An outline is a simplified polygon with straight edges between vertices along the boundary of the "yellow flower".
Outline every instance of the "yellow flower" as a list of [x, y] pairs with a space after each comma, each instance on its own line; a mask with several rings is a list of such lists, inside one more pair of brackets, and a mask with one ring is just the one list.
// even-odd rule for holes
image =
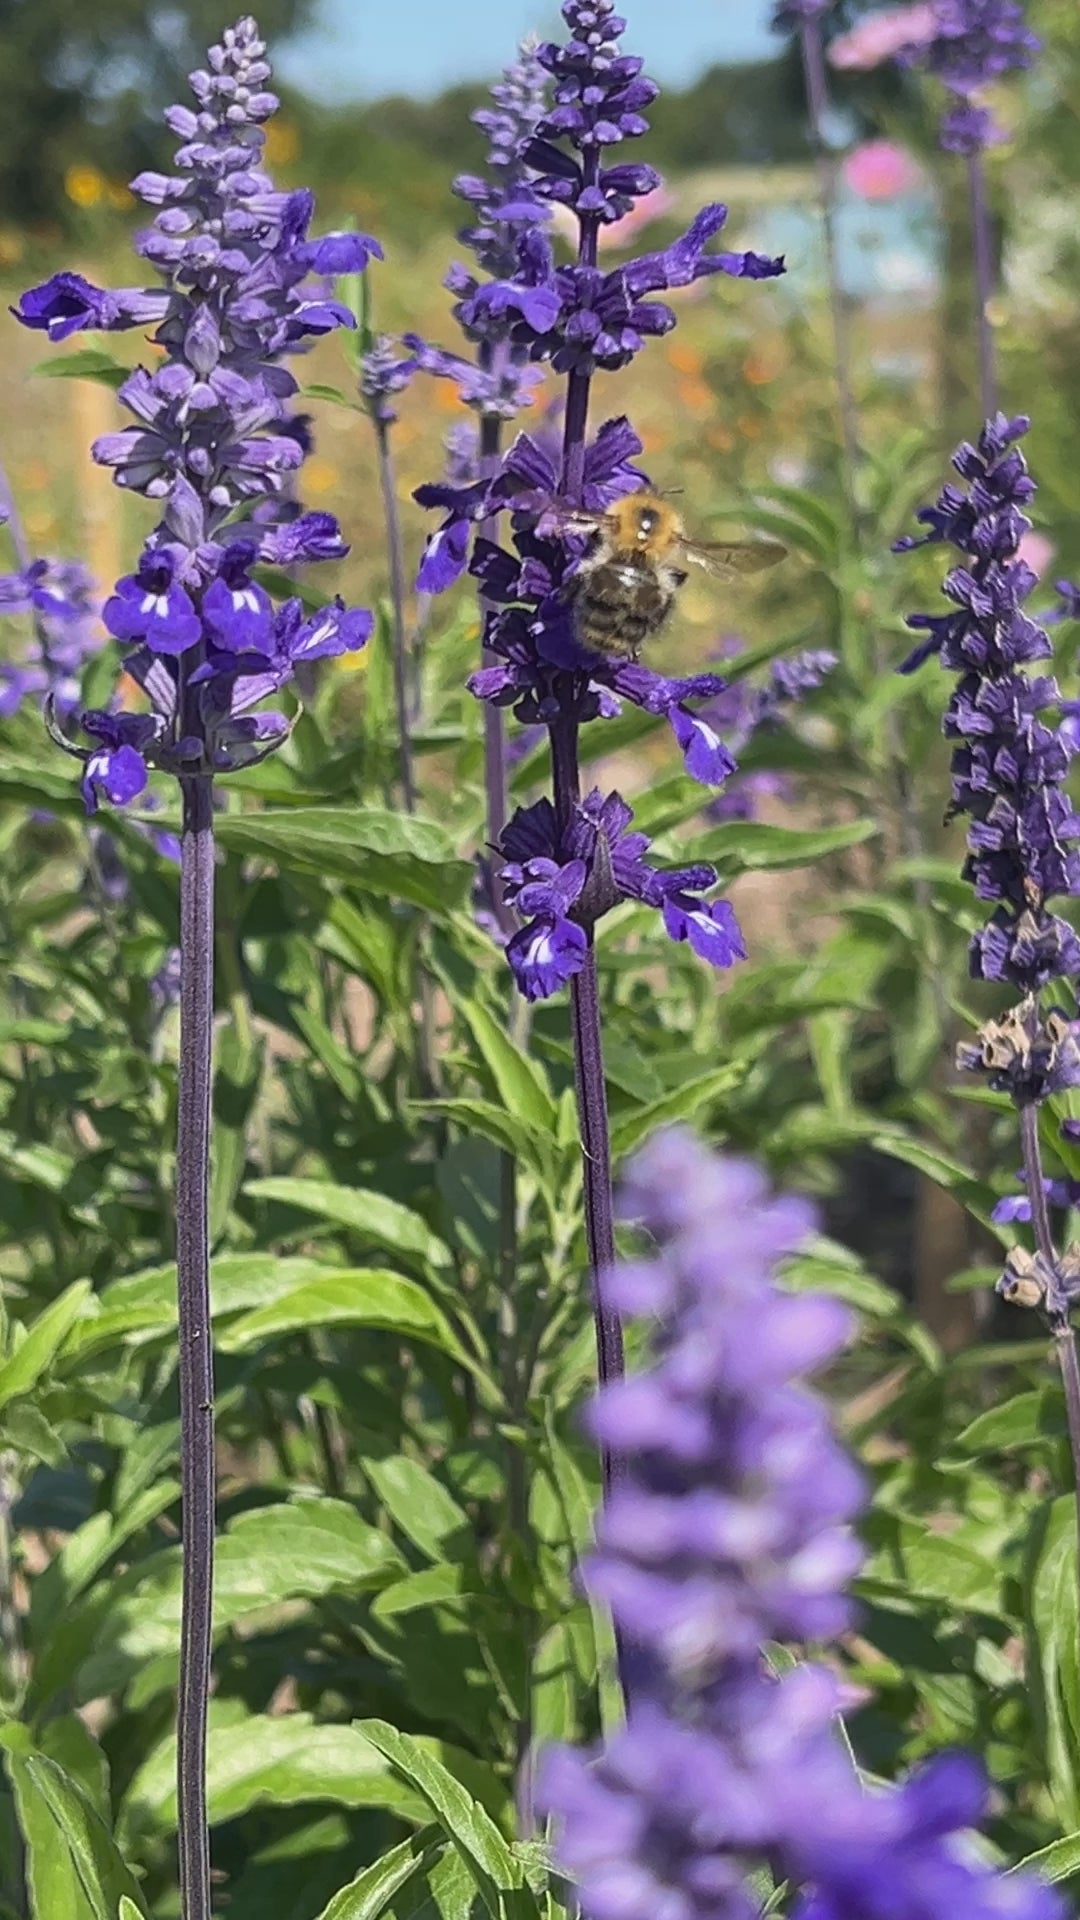
[[90, 208], [100, 203], [107, 191], [107, 182], [101, 172], [91, 164], [76, 164], [67, 168], [64, 177], [65, 194], [73, 204], [81, 208]]

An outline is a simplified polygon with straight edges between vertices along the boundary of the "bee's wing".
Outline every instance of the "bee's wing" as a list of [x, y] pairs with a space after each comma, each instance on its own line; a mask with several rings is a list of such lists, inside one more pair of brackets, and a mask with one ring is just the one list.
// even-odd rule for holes
[[711, 543], [682, 540], [680, 544], [681, 552], [687, 560], [722, 579], [730, 579], [755, 574], [778, 563], [786, 556], [787, 550], [782, 544], [770, 541], [742, 541]]

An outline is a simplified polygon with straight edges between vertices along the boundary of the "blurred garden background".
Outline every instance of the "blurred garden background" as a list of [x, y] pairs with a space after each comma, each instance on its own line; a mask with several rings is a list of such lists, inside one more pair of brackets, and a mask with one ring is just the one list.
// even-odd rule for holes
[[[946, 759], [937, 733], [943, 695], [933, 670], [901, 684], [889, 672], [907, 650], [903, 616], [937, 588], [888, 550], [937, 486], [950, 449], [980, 421], [969, 206], [963, 161], [939, 149], [940, 88], [884, 56], [880, 25], [910, 12], [840, 4], [828, 12], [829, 142], [838, 262], [863, 462], [854, 500], [843, 461], [821, 200], [797, 39], [772, 30], [766, 0], [649, 0], [634, 13], [632, 38], [663, 87], [640, 151], [665, 180], [624, 225], [603, 231], [605, 261], [671, 241], [706, 200], [730, 205], [725, 245], [787, 255], [787, 275], [753, 290], [720, 276], [673, 295], [680, 327], [625, 374], [597, 377], [596, 414], [628, 411], [645, 443], [644, 465], [658, 487], [679, 489], [690, 530], [708, 539], [747, 524], [775, 534], [777, 500], [795, 489], [826, 504], [843, 545], [854, 527], [860, 554], [843, 590], [869, 648], [866, 684], [845, 669], [789, 739], [748, 750], [768, 763], [753, 805], [763, 821], [825, 825], [889, 802], [876, 726], [900, 698], [925, 766], [901, 801], [929, 849], [957, 868], [957, 838], [942, 836]], [[557, 12], [541, 0], [463, 0], [451, 12], [431, 0], [410, 0], [393, 14], [340, 0], [269, 0], [260, 13], [284, 107], [268, 128], [267, 160], [278, 184], [315, 188], [318, 230], [354, 226], [379, 236], [387, 258], [368, 273], [375, 331], [456, 344], [443, 277], [460, 252], [453, 176], [481, 165], [485, 141], [469, 119], [525, 31], [552, 32]], [[224, 21], [220, 5], [0, 0], [0, 291], [6, 304], [62, 266], [105, 286], [131, 281], [130, 237], [142, 214], [126, 182], [164, 159], [161, 114]], [[1029, 20], [1046, 48], [1029, 73], [1009, 75], [992, 100], [1007, 137], [987, 153], [996, 253], [992, 322], [1005, 409], [1032, 414], [1029, 457], [1040, 487], [1027, 554], [1053, 604], [1053, 579], [1080, 569], [1080, 348], [1075, 315], [1080, 253], [1080, 15], [1072, 0], [1033, 0]], [[103, 586], [124, 573], [145, 531], [145, 511], [90, 460], [90, 441], [118, 424], [109, 380], [71, 378], [87, 348], [78, 337], [50, 349], [11, 322], [0, 358], [1, 452], [33, 553], [80, 557]], [[867, 1213], [860, 1129], [844, 1117], [773, 1137], [774, 1160], [831, 1199], [834, 1223], [897, 1284], [920, 1291], [921, 1243], [937, 1247], [923, 1290], [931, 1301], [948, 1272], [986, 1259], [962, 1220], [951, 1240], [931, 1182], [922, 1225], [915, 1172], [871, 1159], [875, 1204]], [[735, 595], [694, 579], [657, 657], [676, 672], [744, 647], [766, 654], [835, 646], [844, 565], [813, 545]], [[373, 433], [353, 404], [354, 375], [337, 338], [317, 343], [303, 367], [316, 443], [304, 470], [305, 503], [337, 512], [352, 550], [327, 583], [353, 603], [377, 604], [388, 583]], [[895, 1007], [861, 1015], [845, 1039], [846, 1072], [860, 1102], [940, 1133], [945, 1123], [917, 1105], [952, 1046], [923, 989], [910, 1045]], [[439, 473], [470, 417], [450, 380], [417, 380], [401, 395], [393, 448], [410, 580], [428, 528], [411, 490]], [[752, 919], [752, 961], [788, 967], [832, 933], [818, 867], [793, 877], [751, 872], [735, 880], [734, 901]], [[475, 646], [478, 630], [467, 587], [431, 609], [411, 608], [454, 674]], [[665, 762], [656, 738], [603, 770], [632, 798]], [[784, 1036], [796, 1107], [821, 1066], [801, 1028]], [[341, 713], [362, 711], [371, 650], [332, 668], [357, 677]], [[720, 992], [766, 999], [776, 984], [770, 972], [723, 981]], [[831, 886], [873, 884], [880, 847], [833, 876]], [[455, 772], [429, 752], [425, 773], [435, 805], [455, 787]], [[147, 350], [138, 332], [109, 340], [110, 354], [132, 366]], [[952, 1144], [963, 1162], [981, 1152], [966, 1115]], [[1058, 629], [1060, 671], [1069, 686], [1073, 626]], [[525, 424], [534, 429], [551, 404], [542, 384]], [[911, 1095], [893, 1056], [917, 1054]], [[2, 646], [18, 655], [19, 622], [7, 621]]]

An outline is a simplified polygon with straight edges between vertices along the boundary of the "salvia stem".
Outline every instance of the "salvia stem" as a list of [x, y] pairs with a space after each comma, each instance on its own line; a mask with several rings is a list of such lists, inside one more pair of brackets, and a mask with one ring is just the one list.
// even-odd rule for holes
[[[411, 723], [408, 677], [408, 648], [405, 611], [406, 595], [404, 552], [388, 421], [375, 417], [374, 423], [390, 577], [392, 636], [392, 663], [401, 791], [406, 812], [416, 813], [417, 792], [411, 742]], [[436, 1091], [438, 1083], [435, 1000], [431, 981], [425, 969], [420, 976], [419, 1072], [426, 1096]]]
[[852, 380], [851, 328], [840, 275], [836, 227], [836, 164], [826, 141], [825, 125], [828, 108], [828, 94], [820, 22], [817, 16], [801, 20], [800, 37], [810, 129], [816, 158], [824, 251], [834, 346], [834, 362], [846, 474], [846, 488], [853, 504], [855, 499], [855, 479], [859, 458], [858, 419]]
[[395, 476], [387, 422], [376, 418], [374, 422], [377, 446], [380, 485], [386, 530], [391, 593], [392, 657], [401, 787], [406, 811], [415, 813], [417, 793], [412, 757], [407, 668], [407, 642], [405, 608], [406, 585], [401, 525], [396, 493]]
[[[1050, 1269], [1056, 1268], [1057, 1261], [1044, 1182], [1039, 1130], [1039, 1107], [1037, 1101], [1027, 1101], [1020, 1106], [1019, 1113], [1024, 1175], [1037, 1251]], [[1065, 1398], [1067, 1422], [1074, 1475], [1074, 1498], [1077, 1521], [1077, 1579], [1080, 1598], [1080, 1368], [1074, 1330], [1065, 1315], [1058, 1315], [1053, 1322], [1054, 1342]]]
[[[503, 709], [490, 702], [484, 702], [484, 763], [487, 843], [489, 848], [499, 847], [509, 816], [505, 718]], [[483, 478], [494, 473], [498, 465], [501, 443], [501, 422], [497, 416], [486, 415], [481, 418], [479, 446], [479, 472]], [[502, 932], [508, 936], [514, 931], [514, 918], [507, 906], [496, 871], [497, 860], [490, 860], [491, 892], [494, 911]], [[484, 520], [479, 529], [480, 536], [496, 544], [498, 536], [498, 515]], [[486, 629], [488, 615], [493, 609], [491, 603], [481, 591], [479, 601], [482, 631]], [[482, 657], [485, 665], [493, 664], [498, 657], [485, 650]]]
[[981, 151], [974, 151], [967, 156], [975, 268], [981, 411], [983, 419], [991, 419], [997, 411], [997, 386], [994, 343], [989, 311], [994, 292], [994, 270], [990, 214], [983, 157]]
[[[582, 1153], [586, 1230], [589, 1255], [599, 1380], [603, 1383], [621, 1377], [624, 1371], [623, 1337], [618, 1313], [605, 1303], [600, 1277], [610, 1270], [615, 1254], [609, 1132], [598, 980], [593, 933], [590, 927], [585, 963], [570, 983], [576, 1092]], [[577, 720], [562, 714], [550, 726], [554, 799], [560, 829], [564, 829], [581, 797]], [[607, 1446], [601, 1448], [603, 1484], [609, 1490], [615, 1476], [615, 1461]]]
[[209, 1845], [206, 1791], [206, 1742], [211, 1653], [215, 1486], [213, 1375], [209, 1273], [209, 1189], [212, 1059], [214, 919], [214, 846], [211, 779], [203, 773], [182, 778], [180, 1040], [176, 1198], [183, 1561], [177, 1767], [180, 1884], [182, 1920], [210, 1920]]

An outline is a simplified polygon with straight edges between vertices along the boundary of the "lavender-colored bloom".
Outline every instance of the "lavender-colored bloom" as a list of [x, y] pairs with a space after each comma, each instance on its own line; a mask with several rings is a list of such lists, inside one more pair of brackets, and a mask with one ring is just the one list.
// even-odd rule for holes
[[282, 358], [333, 327], [356, 324], [347, 309], [308, 284], [310, 275], [360, 271], [380, 249], [368, 236], [339, 234], [308, 239], [314, 200], [308, 191], [278, 192], [260, 165], [265, 123], [278, 108], [255, 21], [244, 16], [190, 79], [196, 107], [176, 106], [165, 118], [180, 140], [175, 175], [142, 173], [132, 188], [159, 211], [136, 245], [165, 281], [161, 292], [107, 294], [66, 273], [23, 296], [18, 317], [58, 338], [81, 327], [158, 324], [154, 339], [166, 354], [153, 373], [137, 367], [118, 392], [136, 424], [98, 439], [93, 452], [121, 486], [159, 502], [162, 516], [134, 572], [120, 580], [104, 608], [105, 627], [128, 649], [123, 665], [149, 697], [153, 714], [137, 740], [127, 715], [86, 715], [86, 729], [99, 745], [84, 755], [86, 795], [118, 801], [143, 790], [147, 764], [181, 775], [247, 764], [271, 750], [289, 730], [282, 714], [253, 715], [256, 699], [282, 686], [295, 664], [364, 645], [372, 620], [334, 605], [309, 621], [294, 601], [277, 611], [250, 572], [260, 561], [279, 566], [340, 557], [346, 550], [333, 515], [301, 513], [288, 488], [309, 444], [306, 419], [290, 412], [297, 385]]
[[806, 1388], [803, 1377], [839, 1351], [850, 1323], [846, 1310], [830, 1299], [782, 1292], [774, 1282], [779, 1263], [804, 1240], [814, 1223], [806, 1202], [772, 1197], [757, 1167], [712, 1156], [685, 1133], [659, 1135], [631, 1165], [624, 1209], [656, 1242], [653, 1256], [615, 1266], [605, 1279], [609, 1307], [653, 1321], [653, 1362], [646, 1372], [600, 1389], [591, 1424], [621, 1461], [618, 1481], [596, 1523], [596, 1548], [584, 1567], [588, 1587], [611, 1611], [632, 1679], [626, 1725], [595, 1754], [556, 1748], [541, 1762], [539, 1800], [556, 1819], [556, 1861], [572, 1880], [588, 1920], [752, 1920], [760, 1905], [746, 1881], [763, 1864], [793, 1887], [796, 1920], [951, 1920], [960, 1913], [987, 1920], [1060, 1920], [1059, 1897], [1036, 1880], [992, 1874], [955, 1841], [985, 1813], [986, 1783], [977, 1762], [963, 1754], [940, 1755], [896, 1789], [870, 1793], [854, 1771], [834, 1729], [844, 1704], [839, 1680], [823, 1668], [800, 1666], [775, 1681], [761, 1662], [765, 1643], [831, 1639], [849, 1626], [853, 1612], [846, 1588], [862, 1557], [850, 1525], [866, 1498], [861, 1476], [833, 1436], [825, 1408]]
[[390, 336], [377, 336], [361, 354], [359, 363], [361, 396], [371, 417], [384, 426], [392, 425], [398, 417], [392, 403], [394, 398], [408, 387], [419, 366], [418, 357], [415, 353], [403, 358], [398, 354], [396, 341]]
[[[533, 41], [525, 41], [515, 62], [492, 89], [492, 107], [476, 110], [471, 119], [488, 135], [487, 173], [458, 176], [452, 190], [471, 207], [471, 218], [458, 237], [476, 257], [476, 272], [455, 262], [444, 283], [454, 297], [453, 315], [474, 349], [471, 356], [450, 352], [411, 333], [403, 341], [414, 355], [413, 368], [454, 382], [461, 400], [484, 420], [494, 423], [508, 420], [530, 405], [543, 374], [527, 365], [528, 353], [511, 341], [511, 326], [520, 301], [511, 288], [521, 240], [549, 219], [549, 209], [535, 191], [535, 173], [525, 156], [544, 109], [548, 78]], [[442, 586], [421, 586], [421, 591], [442, 591]], [[542, 308], [545, 316], [553, 310], [550, 301]], [[432, 564], [436, 580], [440, 577], [436, 560]]]
[[1043, 616], [1044, 625], [1056, 624], [1067, 619], [1080, 619], [1080, 583], [1075, 583], [1067, 579], [1060, 579], [1054, 583], [1056, 591], [1060, 597], [1060, 606]]
[[1004, 138], [992, 115], [973, 97], [1008, 71], [1027, 68], [1042, 42], [1027, 28], [1020, 0], [933, 0], [933, 36], [901, 51], [897, 57], [901, 65], [918, 65], [936, 76], [956, 100], [943, 117], [940, 143], [949, 151], [972, 155]]
[[617, 793], [604, 797], [595, 789], [581, 802], [565, 832], [559, 830], [554, 807], [545, 799], [515, 813], [502, 837], [500, 849], [507, 863], [500, 874], [505, 899], [525, 923], [507, 944], [507, 956], [522, 993], [528, 1000], [544, 999], [564, 985], [584, 964], [587, 930], [622, 900], [632, 900], [660, 910], [666, 932], [676, 941], [688, 941], [694, 952], [717, 968], [726, 968], [747, 956], [732, 908], [726, 901], [705, 902], [700, 895], [717, 880], [710, 866], [666, 870], [653, 867], [646, 858], [650, 844], [646, 835], [629, 831], [633, 812]]
[[[1030, 1224], [1032, 1216], [1030, 1198], [1026, 1190], [1013, 1194], [1004, 1196], [995, 1204], [990, 1217], [995, 1224]], [[1080, 1180], [1067, 1177], [1044, 1177], [1042, 1187], [1050, 1205], [1065, 1210], [1080, 1206]], [[1022, 1180], [1024, 1175], [1018, 1174], [1017, 1179]]]
[[[479, 289], [471, 301], [463, 303], [462, 322], [468, 332], [478, 336], [491, 309], [510, 314], [510, 340], [535, 359], [549, 361], [557, 373], [616, 371], [628, 365], [649, 338], [665, 335], [677, 324], [673, 308], [649, 295], [688, 286], [717, 272], [751, 280], [773, 277], [784, 272], [784, 260], [750, 253], [708, 252], [708, 244], [726, 223], [727, 208], [716, 203], [703, 209], [687, 231], [668, 248], [637, 258], [607, 273], [588, 263], [557, 267], [552, 244], [546, 234], [534, 233], [520, 244], [518, 278]], [[596, 188], [605, 206], [610, 186]]]
[[61, 718], [69, 716], [79, 705], [81, 672], [102, 643], [91, 577], [80, 562], [41, 558], [10, 575], [0, 575], [0, 618], [30, 615], [34, 633], [20, 660], [0, 662], [0, 719], [12, 716], [26, 698], [48, 698]]
[[1037, 577], [1017, 556], [1021, 537], [1031, 525], [1021, 510], [1035, 492], [1017, 443], [1030, 422], [1000, 415], [986, 424], [977, 446], [962, 445], [952, 462], [967, 487], [945, 486], [935, 506], [919, 513], [927, 535], [897, 542], [898, 550], [944, 541], [959, 548], [965, 563], [948, 573], [942, 589], [958, 610], [941, 616], [913, 615], [907, 624], [928, 634], [900, 669], [908, 673], [934, 652], [958, 678], [944, 721], [944, 733], [955, 741], [951, 811], [971, 818], [965, 872], [981, 900], [999, 902], [989, 925], [972, 940], [971, 965], [975, 978], [1009, 981], [1029, 994], [1056, 977], [1080, 971], [1080, 942], [1068, 923], [1047, 911], [1048, 898], [1080, 891], [1080, 855], [1068, 844], [1080, 834], [1080, 822], [1063, 790], [1073, 746], [1039, 716], [1059, 702], [1058, 686], [1051, 677], [1029, 675], [1020, 669], [1051, 654], [1050, 638], [1022, 609]]

